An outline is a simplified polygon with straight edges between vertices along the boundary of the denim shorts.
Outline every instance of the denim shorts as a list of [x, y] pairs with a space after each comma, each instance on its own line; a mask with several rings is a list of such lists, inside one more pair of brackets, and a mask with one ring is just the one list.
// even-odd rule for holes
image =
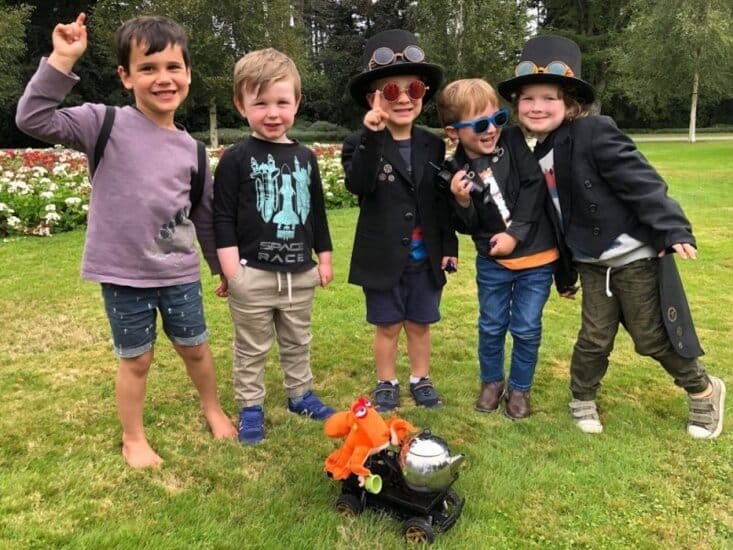
[[379, 290], [364, 288], [366, 303], [367, 322], [376, 325], [390, 325], [407, 321], [419, 324], [431, 324], [440, 320], [439, 306], [442, 293], [442, 289], [435, 284], [430, 268], [427, 267], [418, 271], [405, 270], [402, 275], [397, 286], [388, 290]]
[[115, 354], [123, 359], [137, 357], [152, 349], [156, 339], [156, 325], [157, 311], [160, 311], [165, 333], [174, 344], [185, 346], [195, 346], [208, 341], [208, 333], [204, 318], [200, 280], [196, 282], [165, 287], [138, 288], [102, 283], [102, 294], [113, 338]]

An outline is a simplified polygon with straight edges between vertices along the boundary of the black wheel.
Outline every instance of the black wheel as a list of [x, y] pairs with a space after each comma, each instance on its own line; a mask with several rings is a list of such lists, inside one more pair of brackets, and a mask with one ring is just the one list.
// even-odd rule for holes
[[429, 544], [434, 541], [434, 533], [431, 524], [423, 518], [417, 517], [413, 517], [403, 522], [403, 535], [408, 543], [415, 544], [425, 543]]
[[348, 517], [353, 517], [359, 515], [363, 510], [363, 506], [361, 500], [355, 495], [347, 493], [343, 493], [338, 498], [335, 504], [335, 509], [341, 516]]

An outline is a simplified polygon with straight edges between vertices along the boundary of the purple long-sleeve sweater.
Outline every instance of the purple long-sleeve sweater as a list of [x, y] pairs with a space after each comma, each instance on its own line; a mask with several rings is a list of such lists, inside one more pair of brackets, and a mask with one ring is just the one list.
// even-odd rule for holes
[[[194, 282], [200, 278], [199, 256], [194, 242], [197, 237], [205, 257], [213, 273], [220, 273], [214, 241], [212, 207], [212, 177], [207, 160], [204, 192], [200, 203], [189, 220], [191, 177], [197, 170], [197, 150], [195, 141], [186, 131], [165, 129], [157, 125], [132, 106], [117, 108], [115, 121], [101, 161], [94, 174], [81, 276], [87, 280], [147, 288]], [[61, 73], [42, 59], [37, 71], [29, 82], [18, 104], [16, 123], [22, 131], [40, 140], [69, 147], [91, 155], [104, 119], [105, 105], [86, 103], [79, 106], [59, 109], [59, 105], [79, 79], [76, 75]]]

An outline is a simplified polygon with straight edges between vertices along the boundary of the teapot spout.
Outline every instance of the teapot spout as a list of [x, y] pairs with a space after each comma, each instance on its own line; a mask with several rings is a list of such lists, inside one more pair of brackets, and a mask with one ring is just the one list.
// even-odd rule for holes
[[456, 475], [460, 467], [465, 459], [465, 455], [461, 454], [449, 457], [450, 470], [452, 474]]

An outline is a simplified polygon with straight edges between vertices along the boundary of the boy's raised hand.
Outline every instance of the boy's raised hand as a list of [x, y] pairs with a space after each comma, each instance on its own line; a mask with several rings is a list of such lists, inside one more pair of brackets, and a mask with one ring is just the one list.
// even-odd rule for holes
[[48, 63], [60, 71], [67, 74], [71, 72], [75, 63], [85, 51], [87, 47], [87, 42], [86, 15], [81, 12], [73, 23], [65, 24], [57, 24], [54, 29], [52, 35], [53, 50], [48, 59]]
[[389, 119], [388, 113], [381, 108], [381, 91], [378, 90], [374, 92], [371, 106], [371, 110], [366, 113], [363, 120], [363, 123], [366, 128], [372, 131], [380, 131], [385, 129], [387, 120]]

